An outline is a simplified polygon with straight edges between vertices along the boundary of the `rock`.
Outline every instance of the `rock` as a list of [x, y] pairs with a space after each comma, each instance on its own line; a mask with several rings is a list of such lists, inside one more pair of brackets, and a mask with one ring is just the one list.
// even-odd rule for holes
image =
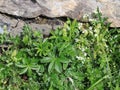
[[0, 26], [0, 34], [3, 34], [4, 32], [3, 28]]
[[41, 31], [41, 34], [42, 32], [45, 36], [49, 36], [51, 30], [53, 30], [61, 26], [62, 26], [62, 24], [63, 22], [57, 19], [48, 19], [41, 17], [43, 18], [38, 17], [36, 21], [36, 19], [29, 20], [31, 19], [26, 20], [22, 19], [9, 16], [3, 15], [5, 14], [0, 14], [0, 33], [2, 34], [4, 31], [4, 26], [6, 26], [7, 31], [12, 35], [19, 35], [22, 31], [24, 25], [27, 24], [33, 29], [31, 30], [37, 30]]
[[35, 15], [35, 17], [39, 15], [39, 12], [42, 12], [40, 10], [41, 8], [36, 4], [38, 3], [34, 3], [30, 0], [0, 0], [0, 12], [9, 14], [10, 15], [14, 15], [22, 17], [26, 17], [31, 18]]
[[81, 19], [85, 14], [89, 14], [89, 15], [95, 11], [98, 6], [100, 10], [104, 16], [108, 17], [110, 22], [112, 22], [112, 27], [120, 27], [120, 0], [0, 0], [0, 11], [1, 13], [5, 13], [10, 15], [14, 15], [19, 17], [28, 18], [34, 18], [40, 15], [41, 15], [53, 18], [56, 17], [62, 17], [64, 16], [69, 17], [75, 19], [81, 20]]
[[51, 25], [46, 24], [42, 24], [38, 25], [40, 24], [31, 23], [30, 25], [32, 29], [33, 27], [33, 30], [37, 30], [44, 34], [45, 36], [49, 36], [51, 30], [55, 30], [57, 28], [61, 26], [57, 25], [56, 25], [52, 27]]
[[6, 25], [7, 26], [6, 30], [7, 28], [8, 32], [12, 33], [14, 35], [18, 34], [22, 31], [23, 25], [24, 27], [25, 22], [21, 20], [13, 18], [14, 17], [9, 17], [3, 14], [0, 14], [0, 22], [2, 26], [1, 27], [3, 30], [3, 26]]

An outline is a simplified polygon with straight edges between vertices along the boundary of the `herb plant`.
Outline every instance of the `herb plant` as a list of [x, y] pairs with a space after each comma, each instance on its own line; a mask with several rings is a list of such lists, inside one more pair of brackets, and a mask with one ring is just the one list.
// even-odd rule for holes
[[8, 33], [0, 34], [0, 90], [120, 90], [120, 43], [120, 29], [110, 29], [110, 23], [106, 23], [107, 18], [102, 17], [102, 14], [97, 9], [97, 13], [93, 15], [95, 15], [95, 19], [88, 23], [80, 23], [75, 20], [71, 21], [69, 18], [64, 25], [64, 27], [56, 29], [55, 31], [51, 31], [51, 36], [44, 38], [41, 32], [37, 31], [33, 31], [27, 24], [23, 28], [23, 32], [18, 36], [12, 36]]

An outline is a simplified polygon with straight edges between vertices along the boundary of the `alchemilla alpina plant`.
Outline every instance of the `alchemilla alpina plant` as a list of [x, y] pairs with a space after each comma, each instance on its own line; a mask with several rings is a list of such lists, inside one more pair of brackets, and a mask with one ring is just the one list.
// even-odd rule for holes
[[86, 18], [91, 22], [87, 23], [80, 23], [75, 20], [71, 21], [69, 18], [62, 28], [59, 28], [51, 32], [50, 36], [45, 38], [44, 37], [41, 32], [37, 31], [33, 31], [28, 25], [24, 25], [22, 34], [19, 36], [12, 36], [7, 33], [0, 34], [0, 90], [120, 90], [120, 60], [119, 62], [120, 56], [120, 29], [110, 29], [110, 23], [106, 23], [107, 18], [102, 17], [102, 15], [97, 8], [97, 13], [94, 14], [94, 19], [89, 19], [86, 15]]

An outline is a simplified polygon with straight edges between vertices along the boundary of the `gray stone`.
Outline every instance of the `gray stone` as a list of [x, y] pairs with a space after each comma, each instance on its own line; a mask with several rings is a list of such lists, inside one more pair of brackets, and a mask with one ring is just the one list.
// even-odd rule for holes
[[31, 23], [30, 25], [32, 29], [33, 27], [33, 30], [37, 30], [44, 34], [45, 36], [49, 36], [51, 29], [52, 31], [52, 26], [47, 24], [42, 24], [38, 25], [40, 24]]
[[[37, 18], [39, 19], [35, 21], [37, 22], [33, 22], [34, 20], [33, 21], [28, 19], [28, 20], [17, 19], [13, 17], [7, 16], [3, 14], [0, 14], [0, 33], [2, 34], [4, 31], [4, 27], [5, 25], [7, 30], [10, 34], [15, 35], [19, 35], [22, 31], [24, 25], [27, 24], [33, 29], [31, 30], [37, 30], [41, 31], [41, 34], [42, 32], [45, 36], [49, 36], [51, 30], [55, 29], [61, 26], [62, 26], [62, 21], [61, 21], [57, 19], [52, 20], [44, 18]], [[58, 26], [57, 23], [56, 22], [58, 22]]]
[[[8, 32], [12, 33], [14, 35], [18, 34], [22, 31], [23, 25], [24, 27], [25, 22], [21, 20], [13, 18], [14, 17], [9, 17], [3, 14], [0, 14], [0, 25], [4, 26], [5, 25], [8, 27], [6, 28]], [[1, 27], [2, 29], [4, 28], [2, 27]]]
[[108, 17], [110, 22], [113, 22], [111, 26], [116, 27], [120, 27], [120, 0], [0, 0], [0, 11], [1, 13], [5, 13], [10, 15], [14, 15], [19, 17], [30, 18], [34, 18], [40, 15], [44, 15], [48, 17], [54, 18], [55, 17], [60, 17], [64, 16], [69, 17], [71, 18], [80, 20], [85, 14], [90, 14], [95, 11], [98, 6], [105, 17], [106, 16]]

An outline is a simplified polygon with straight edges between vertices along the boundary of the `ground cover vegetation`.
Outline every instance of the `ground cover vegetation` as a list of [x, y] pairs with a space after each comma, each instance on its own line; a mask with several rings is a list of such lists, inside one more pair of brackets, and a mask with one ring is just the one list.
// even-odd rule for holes
[[74, 21], [68, 20], [64, 25], [64, 27], [51, 31], [51, 36], [43, 38], [45, 37], [39, 31], [33, 30], [28, 26], [26, 24], [23, 28], [23, 32], [18, 36], [13, 36], [9, 35], [6, 31], [0, 35], [0, 90], [120, 90], [120, 33], [120, 29], [109, 29], [111, 23], [106, 23], [107, 18], [102, 17], [101, 13], [97, 10], [98, 12], [94, 16], [96, 18], [89, 23], [80, 23], [75, 20]]

